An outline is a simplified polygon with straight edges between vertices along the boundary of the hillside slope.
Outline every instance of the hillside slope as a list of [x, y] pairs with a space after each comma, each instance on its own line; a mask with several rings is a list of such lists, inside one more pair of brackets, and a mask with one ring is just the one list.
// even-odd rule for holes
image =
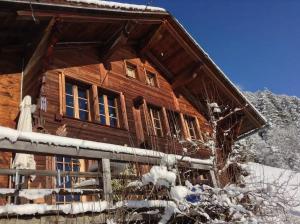
[[248, 151], [253, 155], [254, 161], [266, 165], [275, 167], [300, 171], [300, 98], [283, 95], [277, 95], [267, 90], [252, 93], [250, 92], [244, 92], [247, 97], [261, 113], [265, 116], [269, 123], [269, 126], [255, 134], [242, 140], [237, 143], [238, 147]]

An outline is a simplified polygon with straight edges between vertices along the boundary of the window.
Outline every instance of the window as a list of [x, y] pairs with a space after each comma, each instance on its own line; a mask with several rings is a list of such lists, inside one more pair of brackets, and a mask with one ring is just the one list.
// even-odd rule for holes
[[161, 112], [159, 108], [151, 106], [148, 106], [148, 110], [149, 110], [150, 117], [154, 131], [156, 136], [163, 137], [163, 133], [161, 119]]
[[118, 99], [116, 94], [110, 93], [99, 92], [98, 94], [99, 98], [99, 113], [100, 123], [104, 125], [107, 125], [113, 127], [117, 127], [119, 126], [118, 111]]
[[180, 118], [178, 113], [173, 111], [167, 111], [167, 115], [170, 129], [171, 135], [173, 138], [177, 139], [181, 139], [183, 135], [182, 136], [182, 131], [180, 123]]
[[133, 78], [137, 78], [137, 67], [134, 65], [127, 62], [126, 65], [126, 72], [127, 76]]
[[82, 120], [89, 120], [90, 115], [89, 106], [89, 88], [83, 85], [76, 84], [72, 82], [68, 81], [67, 80], [65, 88], [66, 110], [66, 115], [70, 117], [73, 117], [78, 118]]
[[[78, 159], [74, 159], [70, 157], [57, 156], [56, 159], [56, 170], [71, 172], [71, 171], [75, 172], [79, 172], [80, 170], [80, 163]], [[60, 176], [60, 180], [56, 180], [57, 187], [60, 188], [65, 189], [72, 188], [74, 184], [78, 182], [78, 177], [72, 177], [68, 175], [64, 176]], [[70, 194], [66, 195], [57, 195], [56, 198], [57, 203], [63, 203], [75, 201], [79, 201], [80, 199], [80, 195], [73, 195]]]
[[196, 133], [196, 122], [194, 117], [189, 116], [185, 116], [185, 121], [187, 129], [189, 136], [192, 140], [195, 140], [197, 138]]
[[156, 76], [154, 73], [147, 71], [146, 72], [146, 81], [147, 85], [154, 87], [157, 87], [157, 83]]

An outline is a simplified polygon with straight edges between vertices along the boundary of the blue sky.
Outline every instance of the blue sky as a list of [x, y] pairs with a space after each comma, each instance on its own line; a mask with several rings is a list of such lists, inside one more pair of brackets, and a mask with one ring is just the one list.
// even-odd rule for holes
[[276, 93], [300, 96], [300, 0], [149, 0], [126, 0], [122, 2], [144, 4], [151, 1], [151, 5], [164, 7], [174, 15], [192, 35], [229, 77], [235, 83], [244, 90], [254, 91], [266, 88]]

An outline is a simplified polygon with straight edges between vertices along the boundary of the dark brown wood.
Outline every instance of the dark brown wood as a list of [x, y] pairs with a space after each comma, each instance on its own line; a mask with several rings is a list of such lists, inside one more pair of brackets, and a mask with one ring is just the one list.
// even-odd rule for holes
[[101, 56], [102, 61], [106, 61], [113, 53], [115, 51], [126, 44], [129, 38], [130, 33], [133, 31], [137, 24], [137, 22], [133, 21], [127, 21], [125, 25], [115, 32], [115, 33], [105, 44], [103, 49], [101, 49], [100, 58]]
[[184, 71], [182, 72], [174, 78], [174, 80], [172, 84], [172, 87], [174, 90], [181, 87], [186, 85], [196, 79], [199, 75], [198, 73], [201, 68], [202, 64], [203, 63], [200, 63], [198, 64], [192, 68], [188, 68], [187, 71]]

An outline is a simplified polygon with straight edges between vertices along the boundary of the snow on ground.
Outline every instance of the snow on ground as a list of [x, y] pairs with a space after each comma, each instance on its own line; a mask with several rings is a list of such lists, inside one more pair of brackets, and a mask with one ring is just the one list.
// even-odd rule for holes
[[245, 178], [247, 185], [250, 189], [253, 188], [258, 189], [256, 188], [266, 189], [268, 194], [273, 197], [278, 201], [289, 207], [289, 210], [291, 214], [295, 215], [300, 217], [300, 173], [294, 172], [294, 171], [277, 168], [263, 165], [256, 163], [247, 163], [246, 168], [251, 174]]
[[142, 11], [161, 12], [166, 12], [166, 10], [162, 8], [145, 5], [130, 4], [124, 3], [115, 2], [111, 1], [95, 0], [68, 0], [66, 1], [73, 2], [87, 4], [91, 4], [96, 5], [100, 7], [107, 8], [124, 10], [137, 11], [141, 12]]

